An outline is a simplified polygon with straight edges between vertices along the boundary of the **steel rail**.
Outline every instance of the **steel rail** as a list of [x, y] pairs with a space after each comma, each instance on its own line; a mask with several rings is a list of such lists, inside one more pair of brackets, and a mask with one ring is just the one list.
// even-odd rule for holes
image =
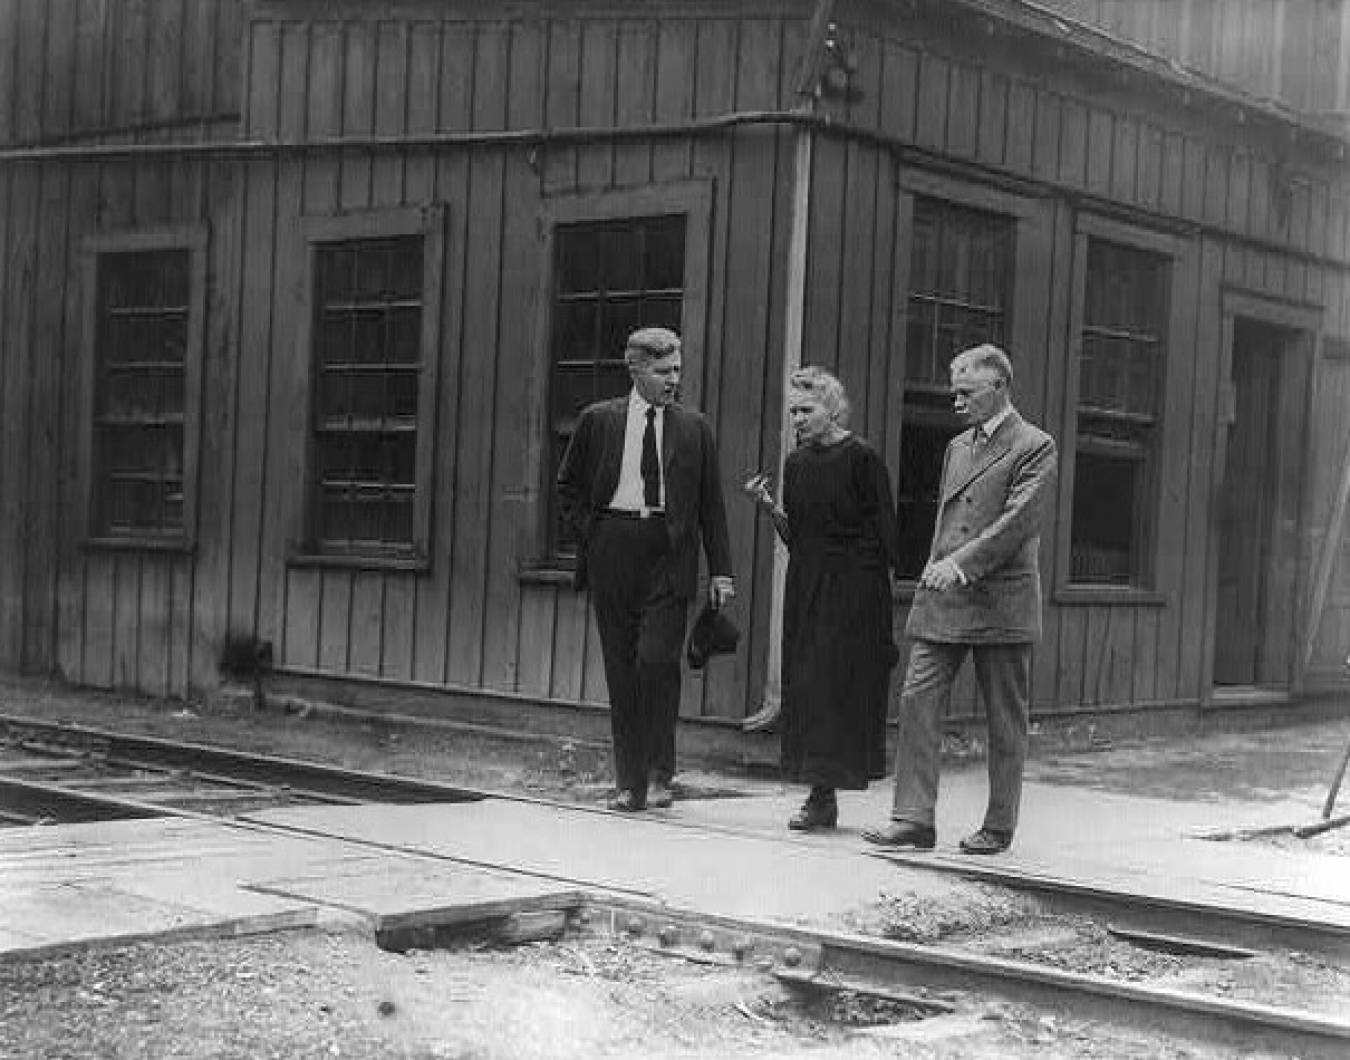
[[[1212, 941], [1246, 949], [1278, 947], [1313, 952], [1345, 960], [1350, 957], [1350, 913], [1341, 908], [1341, 920], [1332, 922], [1269, 909], [1237, 908], [1208, 901], [1140, 891], [1121, 892], [1101, 885], [1020, 871], [1014, 868], [982, 863], [955, 863], [938, 854], [868, 851], [872, 855], [907, 870], [923, 870], [996, 885], [1041, 897], [1055, 913], [1084, 915], [1117, 927], [1179, 936], [1194, 941]], [[1312, 897], [1298, 900], [1305, 907], [1318, 901]]]
[[49, 820], [65, 823], [82, 823], [107, 820], [168, 816], [166, 809], [124, 798], [82, 791], [61, 785], [13, 779], [0, 776], [0, 806], [4, 810], [3, 816], [15, 823], [38, 823]]
[[491, 793], [436, 781], [340, 767], [277, 756], [247, 752], [159, 738], [118, 733], [76, 725], [67, 725], [8, 715], [0, 715], [0, 732], [12, 742], [42, 742], [47, 746], [73, 751], [94, 750], [111, 761], [168, 770], [182, 770], [212, 779], [226, 777], [297, 794], [310, 793], [340, 800], [396, 803], [481, 801]]
[[892, 997], [898, 989], [916, 1007], [950, 1012], [952, 992], [1072, 1011], [1075, 1019], [1097, 1020], [1245, 1049], [1265, 1048], [1291, 1052], [1303, 1059], [1343, 1060], [1350, 1052], [1350, 1023], [1316, 1013], [1195, 993], [946, 948], [676, 909], [655, 901], [611, 897], [592, 899], [572, 920], [579, 930], [621, 938], [653, 950], [708, 963], [744, 964], [796, 986], [818, 989], [841, 989]]

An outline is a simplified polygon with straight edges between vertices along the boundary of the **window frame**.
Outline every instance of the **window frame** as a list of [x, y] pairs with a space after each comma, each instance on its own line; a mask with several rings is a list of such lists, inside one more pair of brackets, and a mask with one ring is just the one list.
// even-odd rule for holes
[[[705, 357], [712, 211], [714, 190], [712, 179], [619, 188], [602, 192], [568, 193], [545, 197], [539, 214], [540, 266], [535, 324], [535, 361], [540, 367], [531, 398], [538, 412], [528, 444], [530, 462], [539, 470], [537, 499], [531, 521], [536, 530], [531, 556], [522, 560], [518, 574], [523, 581], [570, 586], [575, 559], [552, 552], [552, 522], [555, 516], [556, 492], [552, 462], [552, 396], [553, 380], [552, 317], [555, 276], [556, 232], [560, 226], [679, 214], [685, 215], [684, 273], [680, 331], [683, 349], [700, 358]], [[703, 375], [701, 370], [685, 375], [682, 402], [694, 405], [697, 394], [691, 390]]]
[[[445, 256], [448, 209], [442, 202], [422, 205], [358, 211], [344, 214], [307, 215], [300, 220], [304, 252], [303, 282], [298, 305], [298, 372], [303, 400], [303, 455], [295, 542], [286, 562], [294, 566], [425, 572], [431, 570], [439, 375], [444, 309]], [[421, 322], [412, 539], [407, 546], [326, 552], [319, 542], [315, 492], [316, 452], [313, 421], [318, 363], [314, 346], [319, 256], [325, 244], [397, 238], [417, 235], [423, 239], [423, 305]]]
[[[202, 223], [100, 232], [85, 237], [80, 245], [85, 299], [81, 345], [84, 393], [80, 446], [81, 511], [78, 524], [82, 529], [84, 548], [135, 551], [192, 552], [196, 546], [203, 363], [205, 341], [208, 227]], [[186, 252], [188, 256], [188, 320], [184, 357], [183, 434], [183, 505], [182, 528], [171, 532], [142, 530], [126, 534], [103, 534], [94, 526], [96, 489], [94, 449], [100, 356], [100, 287], [102, 259], [113, 255], [161, 251]]]
[[[1004, 345], [1017, 355], [1018, 387], [1021, 391], [1027, 379], [1040, 386], [1036, 374], [1042, 368], [1047, 340], [1044, 330], [1045, 310], [1051, 299], [1050, 271], [1043, 266], [1049, 257], [1054, 231], [1054, 201], [1029, 189], [1007, 190], [912, 166], [904, 166], [898, 176], [897, 234], [893, 267], [892, 354], [893, 372], [902, 385], [894, 388], [894, 405], [888, 409], [888, 421], [898, 426], [887, 434], [886, 449], [891, 466], [902, 467], [902, 435], [909, 419], [905, 375], [907, 362], [914, 205], [918, 198], [933, 200], [958, 208], [999, 216], [1011, 224], [1013, 272], [1009, 285]], [[917, 579], [905, 578], [897, 582], [896, 599], [910, 601], [918, 588]], [[1036, 393], [1028, 386], [1020, 408]], [[1037, 410], [1033, 407], [1025, 409], [1035, 417]]]
[[[1181, 237], [1144, 229], [1097, 214], [1081, 213], [1077, 216], [1072, 239], [1073, 257], [1064, 384], [1056, 527], [1054, 602], [1058, 604], [1126, 604], [1162, 606], [1167, 598], [1158, 585], [1158, 544], [1162, 537], [1164, 477], [1162, 473], [1170, 415], [1168, 378], [1174, 366], [1176, 338], [1185, 330], [1180, 316], [1184, 309], [1177, 295], [1179, 278], [1187, 267], [1186, 242]], [[1154, 379], [1155, 403], [1147, 480], [1141, 490], [1147, 502], [1147, 525], [1135, 547], [1140, 563], [1139, 583], [1074, 582], [1071, 576], [1073, 515], [1077, 458], [1079, 450], [1079, 395], [1089, 247], [1095, 239], [1162, 258], [1161, 363]]]

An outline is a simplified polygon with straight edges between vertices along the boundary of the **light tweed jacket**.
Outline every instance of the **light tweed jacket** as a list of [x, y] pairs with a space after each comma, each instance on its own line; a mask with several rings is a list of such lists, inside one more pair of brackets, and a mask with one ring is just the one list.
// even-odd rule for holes
[[929, 560], [953, 559], [969, 581], [941, 593], [918, 588], [905, 630], [909, 638], [961, 643], [1018, 643], [1039, 641], [1042, 632], [1039, 539], [1042, 512], [1053, 492], [1057, 461], [1054, 439], [1013, 411], [999, 424], [992, 437], [976, 451], [973, 428], [950, 441], [944, 460], [938, 513]]

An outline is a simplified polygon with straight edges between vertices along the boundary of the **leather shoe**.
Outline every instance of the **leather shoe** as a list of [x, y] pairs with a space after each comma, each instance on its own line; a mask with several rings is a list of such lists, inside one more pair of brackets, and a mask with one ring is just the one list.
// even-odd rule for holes
[[643, 811], [646, 807], [646, 799], [633, 790], [624, 789], [616, 792], [607, 802], [607, 808], [612, 811], [627, 813]]
[[670, 786], [664, 783], [655, 781], [650, 784], [647, 795], [646, 804], [648, 808], [662, 809], [671, 807], [674, 801], [673, 791]]
[[962, 839], [959, 845], [961, 852], [968, 854], [988, 855], [1002, 853], [1010, 847], [1012, 840], [1011, 834], [997, 830], [982, 828], [975, 833]]
[[882, 828], [863, 830], [862, 835], [865, 840], [877, 845], [896, 848], [910, 848], [918, 850], [930, 850], [934, 848], [936, 841], [935, 829], [913, 823], [900, 821], [892, 821]]
[[788, 828], [795, 831], [810, 831], [834, 829], [837, 825], [838, 813], [837, 803], [833, 801], [816, 801], [809, 798], [794, 816], [789, 819]]

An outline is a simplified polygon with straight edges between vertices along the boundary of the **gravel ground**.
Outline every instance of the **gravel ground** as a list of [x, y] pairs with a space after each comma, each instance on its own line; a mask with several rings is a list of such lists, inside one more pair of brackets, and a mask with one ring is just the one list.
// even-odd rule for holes
[[360, 932], [345, 930], [93, 950], [47, 959], [0, 962], [0, 1056], [14, 1060], [417, 1060], [723, 1060], [729, 1058], [872, 1060], [886, 1056], [918, 1060], [1225, 1060], [1236, 1055], [1260, 1060], [1281, 1054], [1179, 1042], [1020, 1006], [959, 1002], [954, 1014], [918, 1021], [905, 1008], [851, 996], [802, 996], [755, 972], [690, 964], [598, 938], [497, 949], [385, 953]]

